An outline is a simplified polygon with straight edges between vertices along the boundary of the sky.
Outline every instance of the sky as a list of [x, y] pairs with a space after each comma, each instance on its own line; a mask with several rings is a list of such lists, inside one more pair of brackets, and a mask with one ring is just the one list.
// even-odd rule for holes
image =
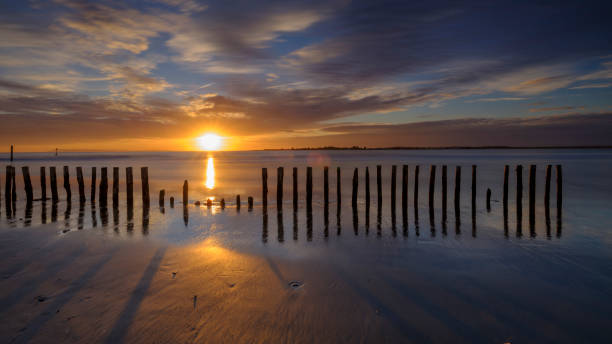
[[13, 144], [21, 151], [170, 150], [198, 150], [197, 137], [209, 132], [223, 136], [223, 150], [334, 146], [533, 146], [612, 145], [612, 4], [608, 1], [290, 1], [228, 1], [166, 0], [130, 1], [0, 1], [0, 148]]

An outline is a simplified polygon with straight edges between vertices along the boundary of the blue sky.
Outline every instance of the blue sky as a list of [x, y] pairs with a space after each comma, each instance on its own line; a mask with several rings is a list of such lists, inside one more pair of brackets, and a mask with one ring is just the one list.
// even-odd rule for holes
[[[7, 124], [0, 131], [0, 144], [16, 143], [28, 150], [44, 150], [57, 146], [78, 150], [101, 149], [193, 149], [193, 138], [210, 131], [226, 136], [226, 149], [269, 148], [334, 145], [342, 146], [537, 145], [610, 145], [612, 109], [612, 42], [611, 5], [604, 1], [426, 1], [207, 1], [183, 0], [112, 1], [35, 1], [3, 2], [0, 9], [0, 120]], [[520, 139], [494, 133], [524, 128]]]

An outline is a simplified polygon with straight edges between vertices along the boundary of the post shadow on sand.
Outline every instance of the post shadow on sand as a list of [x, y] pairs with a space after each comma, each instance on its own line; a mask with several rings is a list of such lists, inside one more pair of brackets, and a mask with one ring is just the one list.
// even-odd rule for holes
[[157, 272], [165, 254], [166, 248], [162, 247], [157, 250], [144, 271], [142, 276], [132, 293], [124, 308], [114, 324], [105, 342], [108, 343], [118, 343], [123, 342], [124, 338], [133, 322], [142, 302], [146, 296], [154, 276]]

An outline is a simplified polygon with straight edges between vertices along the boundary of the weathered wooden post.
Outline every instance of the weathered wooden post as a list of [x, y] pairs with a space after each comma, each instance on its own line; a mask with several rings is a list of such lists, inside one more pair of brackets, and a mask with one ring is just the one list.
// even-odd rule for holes
[[96, 195], [96, 167], [92, 167], [91, 172], [91, 182], [90, 197], [90, 201], [93, 203], [95, 203]]
[[504, 214], [508, 213], [507, 212], [508, 206], [508, 189], [509, 169], [509, 165], [505, 165], [504, 170], [503, 192], [503, 204]]
[[377, 170], [377, 202], [379, 209], [382, 205], [382, 168], [381, 164], [376, 166]]
[[[14, 202], [15, 204], [17, 196], [16, 189], [16, 168], [13, 166], [11, 169], [12, 187], [11, 196], [13, 204]], [[12, 208], [13, 212], [15, 212], [15, 207]]]
[[142, 196], [143, 206], [148, 207], [149, 207], [150, 203], [149, 189], [148, 174], [148, 167], [141, 167], [141, 178]]
[[24, 166], [22, 167], [22, 171], [24, 182], [24, 186], [26, 194], [26, 199], [28, 204], [31, 204], [33, 200], [33, 192], [32, 185], [30, 177], [29, 168], [28, 166]]
[[99, 196], [100, 206], [104, 208], [107, 206], [108, 181], [107, 168], [103, 166], [100, 170], [101, 172], [100, 179], [99, 192]]
[[113, 208], [118, 208], [119, 202], [119, 168], [117, 167], [113, 167], [113, 187], [112, 191], [113, 203]]
[[66, 197], [69, 202], [71, 199], [70, 176], [69, 178], [69, 167], [67, 166], [63, 166], [63, 178], [64, 178], [63, 182], [66, 194]]
[[188, 181], [186, 180], [184, 180], [183, 189], [183, 197], [182, 204], [183, 202], [183, 207], [187, 207], [188, 205]]
[[447, 203], [447, 166], [443, 164], [442, 169], [442, 207], [443, 225], [446, 221]]
[[133, 172], [132, 167], [126, 167], [126, 198], [128, 206], [129, 207], [133, 207]]
[[52, 198], [52, 202], [56, 202], [59, 200], [57, 186], [57, 182], [56, 167], [52, 166], [54, 167], [50, 167], [50, 183]]
[[337, 211], [339, 214], [341, 207], [341, 171], [340, 167], [337, 167], [337, 180], [336, 184], [337, 188]]
[[84, 203], [86, 199], [85, 194], [85, 190], [83, 172], [82, 167], [77, 167], [76, 169], [77, 175], [77, 179], [79, 194], [79, 201], [80, 203]]
[[[174, 202], [175, 200], [173, 196], [171, 196], [169, 200], [170, 202], [170, 207], [173, 208], [174, 208]], [[239, 204], [238, 207], [239, 209]]]
[[283, 186], [284, 172], [284, 168], [282, 167], [278, 167], [277, 170], [277, 194], [276, 198], [277, 202], [277, 210], [282, 211], [283, 193]]
[[310, 167], [307, 167], [307, 181], [306, 185], [307, 193], [307, 211], [311, 212], [312, 208], [312, 167], [308, 166]]
[[267, 168], [262, 168], [262, 204], [264, 208], [267, 207], [267, 196], [268, 192], [267, 179], [268, 177], [267, 172]]
[[[366, 165], [365, 176], [365, 194], [366, 214], [366, 218], [369, 219], [370, 199], [370, 180], [369, 169]], [[367, 221], [366, 224], [368, 224]]]
[[225, 201], [223, 197], [220, 202], [220, 205], [221, 209], [225, 209]]
[[517, 226], [519, 226], [519, 224], [522, 219], [522, 193], [523, 189], [522, 174], [522, 165], [517, 165], [516, 170], [517, 186], [517, 190], [516, 194]]
[[329, 200], [329, 193], [328, 166], [324, 166], [324, 191], [324, 206], [326, 210], [328, 208]]
[[352, 182], [352, 205], [353, 209], [356, 209], [357, 205], [358, 189], [358, 168], [355, 168], [354, 171]]
[[7, 211], [7, 219], [10, 214], [9, 213], [11, 210], [12, 191], [12, 187], [11, 166], [7, 165], [6, 168], [5, 177], [5, 199]]
[[550, 193], [551, 173], [551, 165], [547, 165], [546, 171], [545, 184], [545, 192], [544, 199], [545, 209], [549, 208], [550, 202]]
[[41, 166], [40, 169], [40, 174], [41, 194], [41, 199], [43, 202], [46, 201], [47, 197], [46, 190], [46, 168], [43, 166]]
[[13, 144], [12, 146], [11, 144], [10, 149], [10, 162], [12, 163], [14, 158], [13, 154], [14, 154]]
[[490, 188], [487, 188], [486, 195], [486, 208], [489, 213], [491, 209], [490, 200], [491, 202], [491, 192]]
[[561, 214], [562, 208], [562, 166], [560, 165], [556, 165], [557, 180], [557, 215], [559, 219]]
[[241, 207], [241, 199], [239, 194], [237, 195], [236, 196], [236, 209], [239, 211]]
[[436, 171], [436, 165], [431, 165], [430, 167], [429, 188], [429, 208], [433, 210], [434, 202], [435, 183]]
[[252, 211], [253, 207], [253, 198], [252, 196], [248, 196], [248, 210], [251, 211]]
[[420, 168], [419, 165], [416, 165], [415, 168], [414, 191], [414, 200], [413, 200], [415, 211], [418, 209], [418, 205], [419, 183], [419, 172]]
[[535, 222], [535, 204], [536, 182], [536, 165], [530, 165], [529, 182], [529, 219], [531, 225]]
[[395, 213], [396, 205], [396, 183], [397, 167], [396, 165], [392, 165], [391, 182], [391, 210], [393, 215]]
[[456, 216], [460, 211], [460, 197], [461, 177], [461, 166], [456, 166], [455, 177], [454, 201], [455, 212]]
[[407, 224], [407, 218], [408, 196], [408, 165], [403, 164], [402, 169], [402, 213], [403, 225], [406, 226]]
[[293, 206], [293, 212], [297, 211], [298, 207], [298, 169], [297, 167], [293, 167], [293, 175], [292, 173], [293, 179]]
[[165, 190], [163, 189], [162, 188], [159, 192], [159, 207], [163, 208], [165, 205]]
[[475, 211], [476, 203], [476, 170], [477, 166], [476, 165], [472, 165], [472, 177], [471, 194], [472, 208], [473, 212]]

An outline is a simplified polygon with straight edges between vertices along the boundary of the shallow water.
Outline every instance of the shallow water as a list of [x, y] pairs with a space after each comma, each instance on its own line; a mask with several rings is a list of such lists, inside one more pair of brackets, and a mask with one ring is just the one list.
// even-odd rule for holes
[[[299, 287], [317, 291], [311, 302], [331, 302], [345, 311], [350, 303], [364, 304], [388, 322], [355, 339], [388, 340], [489, 342], [506, 340], [523, 341], [605, 342], [612, 324], [606, 315], [612, 305], [612, 259], [611, 241], [612, 150], [464, 150], [219, 152], [211, 153], [66, 153], [57, 158], [46, 154], [19, 154], [16, 162], [18, 199], [14, 216], [6, 213], [4, 197], [0, 214], [3, 256], [10, 255], [18, 231], [41, 231], [65, 241], [85, 235], [103, 237], [105, 242], [127, 244], [143, 241], [179, 248], [212, 242], [226, 250], [265, 259], [272, 272], [277, 264], [287, 266], [283, 283], [298, 282]], [[84, 167], [87, 203], [79, 205], [76, 180], [71, 180], [72, 202], [64, 200], [63, 179], [58, 175], [60, 203], [35, 201], [31, 210], [25, 206], [20, 166], [30, 166], [36, 199], [40, 194], [38, 175], [39, 166], [69, 166], [74, 177], [76, 165]], [[109, 185], [113, 185], [111, 167], [119, 167], [121, 178], [119, 206], [113, 209], [110, 193], [107, 210], [89, 202], [89, 174], [93, 167], [109, 167]], [[152, 207], [144, 211], [140, 201], [139, 169], [148, 165]], [[125, 206], [125, 166], [134, 166], [135, 206], [131, 213]], [[532, 163], [538, 167], [534, 224], [529, 223], [529, 167]], [[515, 165], [523, 164], [522, 220], [517, 222]], [[284, 199], [282, 211], [276, 209], [276, 167], [284, 166]], [[313, 166], [313, 210], [308, 213], [305, 202], [306, 166]], [[503, 171], [506, 164], [510, 165], [508, 217], [504, 220], [502, 202]], [[553, 164], [549, 217], [543, 204], [545, 171], [547, 164]], [[402, 210], [402, 164], [409, 165], [408, 204], [405, 223]], [[554, 165], [563, 167], [563, 201], [561, 213], [556, 208], [556, 176]], [[462, 165], [460, 213], [454, 213], [455, 168]], [[443, 164], [448, 166], [448, 204], [445, 216], [442, 209], [441, 178]], [[428, 208], [429, 165], [437, 165], [433, 211]], [[351, 209], [352, 169], [359, 168], [358, 211]], [[298, 167], [299, 208], [293, 213], [291, 167]], [[261, 205], [261, 167], [268, 167], [268, 210]], [[396, 213], [391, 211], [391, 165], [397, 165]], [[329, 207], [326, 212], [323, 201], [323, 166], [329, 166]], [[379, 216], [376, 186], [376, 165], [382, 165], [382, 204]], [[477, 165], [476, 209], [471, 207], [471, 167]], [[367, 165], [370, 175], [371, 205], [366, 213], [364, 176]], [[328, 301], [329, 287], [341, 284], [351, 292]], [[189, 180], [190, 205], [185, 209], [180, 202], [184, 179]], [[338, 212], [336, 194], [336, 169], [341, 168], [342, 201]], [[419, 199], [415, 210], [414, 197], [415, 166], [420, 165]], [[343, 341], [342, 336], [298, 337], [303, 340]], [[166, 189], [165, 208], [157, 205], [158, 189]], [[487, 211], [485, 203], [486, 188], [492, 191], [491, 211]], [[247, 196], [254, 196], [255, 206], [251, 212], [246, 205]], [[214, 181], [207, 175], [210, 160], [214, 166]], [[241, 194], [242, 207], [237, 209], [234, 195]], [[167, 204], [171, 195], [177, 199], [174, 209]], [[323, 317], [334, 317], [334, 311], [326, 308]], [[215, 199], [212, 207], [204, 206], [206, 198]], [[346, 329], [361, 326], [357, 321]], [[219, 200], [227, 201], [222, 210]], [[54, 222], [52, 227], [39, 225]]]

